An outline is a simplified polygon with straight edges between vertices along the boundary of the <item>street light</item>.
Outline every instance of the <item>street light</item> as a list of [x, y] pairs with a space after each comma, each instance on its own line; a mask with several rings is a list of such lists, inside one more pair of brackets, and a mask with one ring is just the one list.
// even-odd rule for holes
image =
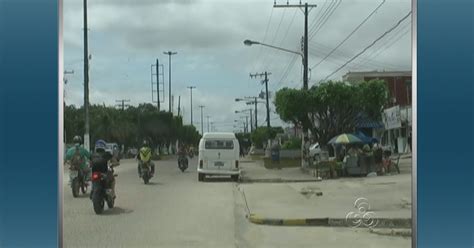
[[192, 90], [196, 88], [195, 86], [187, 86], [189, 87], [186, 87], [190, 89], [190, 93], [191, 107], [191, 112], [190, 110], [191, 116], [191, 125], [193, 125], [193, 113], [192, 98]]
[[169, 56], [169, 110], [170, 114], [172, 112], [171, 105], [172, 105], [171, 102], [171, 57], [172, 55], [176, 55], [177, 53], [178, 52], [166, 51], [168, 52], [163, 52], [164, 54]]
[[[303, 68], [304, 66], [303, 75], [303, 90], [307, 90], [308, 88], [308, 63], [307, 42], [307, 25], [305, 28], [304, 54], [300, 52], [294, 51], [287, 49], [270, 45], [254, 41], [249, 40], [245, 40], [244, 43], [245, 45], [250, 46], [254, 44], [256, 44], [268, 47], [287, 52], [300, 55], [302, 58]], [[302, 150], [304, 146], [304, 138], [307, 137], [307, 130], [303, 129], [302, 138]], [[307, 14], [305, 14], [305, 18], [307, 18]], [[304, 160], [302, 160], [303, 165], [304, 164]]]
[[244, 41], [244, 45], [248, 46], [255, 45], [260, 45], [272, 48], [283, 51], [300, 55], [304, 60], [304, 55], [300, 52], [294, 51], [287, 49], [263, 43], [255, 41], [252, 41], [247, 39], [247, 40]]

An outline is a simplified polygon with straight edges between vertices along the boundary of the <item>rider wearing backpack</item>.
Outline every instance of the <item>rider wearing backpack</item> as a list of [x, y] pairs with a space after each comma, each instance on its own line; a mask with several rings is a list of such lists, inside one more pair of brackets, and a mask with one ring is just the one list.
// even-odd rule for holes
[[80, 144], [82, 144], [82, 140], [80, 136], [76, 136], [73, 138], [74, 146], [68, 149], [66, 155], [66, 161], [69, 161], [70, 165], [74, 167], [78, 168], [82, 170], [86, 176], [87, 180], [89, 180], [90, 176], [89, 170], [88, 163], [90, 159], [90, 153]]

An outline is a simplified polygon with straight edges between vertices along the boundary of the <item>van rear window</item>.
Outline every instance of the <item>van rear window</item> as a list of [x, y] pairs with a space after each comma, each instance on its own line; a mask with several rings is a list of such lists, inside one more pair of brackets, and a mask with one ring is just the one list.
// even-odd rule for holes
[[234, 149], [234, 145], [232, 140], [206, 140], [205, 145], [205, 149], [226, 149], [230, 150]]

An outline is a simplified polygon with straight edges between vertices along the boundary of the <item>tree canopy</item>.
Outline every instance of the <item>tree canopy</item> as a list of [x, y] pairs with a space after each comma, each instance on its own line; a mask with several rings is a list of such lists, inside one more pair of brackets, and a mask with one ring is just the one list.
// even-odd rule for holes
[[[148, 139], [154, 148], [160, 148], [171, 144], [178, 140], [182, 143], [193, 145], [197, 145], [201, 136], [194, 126], [183, 125], [182, 117], [174, 116], [168, 112], [162, 111], [158, 112], [155, 106], [148, 104], [140, 104], [138, 107], [132, 106], [122, 111], [118, 109], [101, 105], [90, 105], [90, 133], [92, 142], [98, 139], [103, 139], [107, 141], [122, 144], [126, 147], [138, 147], [141, 143], [143, 139]], [[66, 134], [66, 142], [70, 142], [75, 135], [84, 135], [84, 111], [83, 107], [77, 109], [74, 105], [65, 106], [64, 113], [64, 127]]]
[[276, 111], [280, 116], [283, 121], [290, 122], [297, 126], [309, 129], [316, 139], [324, 146], [333, 137], [341, 133], [348, 132], [353, 132], [361, 116], [364, 115], [374, 120], [380, 120], [382, 111], [384, 106], [388, 101], [388, 91], [385, 82], [381, 80], [372, 80], [370, 81], [351, 84], [339, 81], [337, 82], [329, 81], [312, 87], [308, 90], [283, 88], [276, 93], [275, 103]]

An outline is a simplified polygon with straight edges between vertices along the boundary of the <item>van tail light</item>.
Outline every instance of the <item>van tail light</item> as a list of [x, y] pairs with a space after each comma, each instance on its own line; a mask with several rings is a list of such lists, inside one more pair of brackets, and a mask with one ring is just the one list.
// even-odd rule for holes
[[203, 160], [200, 160], [199, 165], [199, 166], [202, 170], [203, 166]]
[[239, 162], [237, 159], [235, 162], [235, 168], [238, 169], [239, 167]]
[[100, 180], [100, 172], [93, 172], [92, 175], [92, 181], [96, 181]]

